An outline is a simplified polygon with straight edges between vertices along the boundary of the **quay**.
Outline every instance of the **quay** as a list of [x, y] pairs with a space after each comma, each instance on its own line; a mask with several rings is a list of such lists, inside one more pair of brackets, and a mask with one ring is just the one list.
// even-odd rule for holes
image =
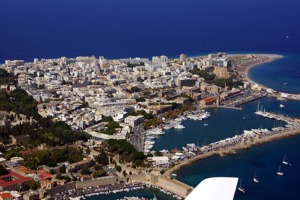
[[214, 155], [227, 156], [225, 155], [235, 154], [238, 150], [242, 150], [250, 148], [254, 146], [262, 144], [292, 136], [300, 134], [300, 119], [292, 118], [288, 117], [278, 114], [266, 112], [261, 112], [265, 114], [258, 114], [263, 117], [267, 117], [276, 120], [284, 121], [288, 124], [283, 127], [275, 127], [271, 130], [265, 129], [260, 129], [245, 130], [242, 135], [236, 135], [233, 137], [218, 141], [201, 147], [197, 147], [197, 151], [193, 151], [196, 155], [183, 161], [169, 169], [164, 173], [169, 176], [176, 171], [183, 167], [191, 164], [199, 160], [204, 159], [210, 157]]
[[222, 108], [229, 109], [238, 110], [242, 110], [244, 109], [240, 107], [230, 106], [223, 105], [215, 107], [218, 108]]
[[76, 197], [80, 197], [97, 195], [105, 195], [114, 193], [140, 189], [148, 187], [158, 189], [162, 192], [172, 196], [177, 199], [184, 199], [194, 188], [177, 180], [172, 179], [168, 177], [161, 175], [157, 175], [142, 173], [122, 177], [114, 176], [98, 178], [93, 180], [81, 181], [72, 182], [65, 185], [55, 187], [47, 191], [47, 195], [49, 195], [54, 199], [67, 199]]

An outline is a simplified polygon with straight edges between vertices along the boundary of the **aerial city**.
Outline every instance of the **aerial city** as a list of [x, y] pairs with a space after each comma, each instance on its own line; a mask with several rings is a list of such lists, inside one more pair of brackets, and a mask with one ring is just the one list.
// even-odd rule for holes
[[300, 156], [300, 44], [299, 33], [300, 3], [295, 1], [288, 3], [278, 0], [231, 1], [158, 1], [118, 0], [102, 1], [96, 0], [76, 1], [64, 0], [40, 1], [0, 0], [0, 199], [89, 199], [121, 200], [230, 199], [297, 199], [298, 191]]

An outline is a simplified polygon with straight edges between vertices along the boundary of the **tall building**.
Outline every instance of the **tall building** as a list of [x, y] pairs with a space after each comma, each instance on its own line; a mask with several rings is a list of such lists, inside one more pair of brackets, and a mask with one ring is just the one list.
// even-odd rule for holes
[[180, 60], [181, 62], [185, 62], [186, 60], [186, 54], [180, 54]]

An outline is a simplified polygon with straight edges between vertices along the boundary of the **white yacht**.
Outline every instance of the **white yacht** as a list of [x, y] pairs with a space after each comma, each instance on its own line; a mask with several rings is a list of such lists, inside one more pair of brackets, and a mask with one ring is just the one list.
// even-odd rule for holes
[[165, 132], [158, 128], [153, 129], [147, 130], [147, 135], [161, 135], [165, 134]]
[[145, 143], [145, 145], [152, 145], [156, 143], [153, 141], [146, 140]]
[[283, 164], [288, 165], [289, 164], [286, 160], [286, 154], [285, 154], [282, 161]]
[[254, 175], [253, 180], [256, 184], [257, 183], [259, 182], [256, 175], [256, 169]]
[[240, 184], [238, 188], [238, 190], [244, 193], [245, 193], [245, 190], [242, 186], [242, 177], [240, 180]]
[[281, 166], [280, 164], [277, 172], [277, 176], [278, 175], [282, 176], [283, 174], [283, 172], [281, 170]]
[[181, 124], [177, 124], [173, 127], [176, 129], [184, 129], [185, 127]]

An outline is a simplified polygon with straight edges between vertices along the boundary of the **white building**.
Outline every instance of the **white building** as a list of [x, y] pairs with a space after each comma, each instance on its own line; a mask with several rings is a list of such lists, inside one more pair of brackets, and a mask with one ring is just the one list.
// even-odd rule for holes
[[138, 116], [129, 116], [125, 118], [124, 122], [128, 124], [132, 127], [134, 127], [142, 123], [144, 119], [144, 117], [140, 115]]

